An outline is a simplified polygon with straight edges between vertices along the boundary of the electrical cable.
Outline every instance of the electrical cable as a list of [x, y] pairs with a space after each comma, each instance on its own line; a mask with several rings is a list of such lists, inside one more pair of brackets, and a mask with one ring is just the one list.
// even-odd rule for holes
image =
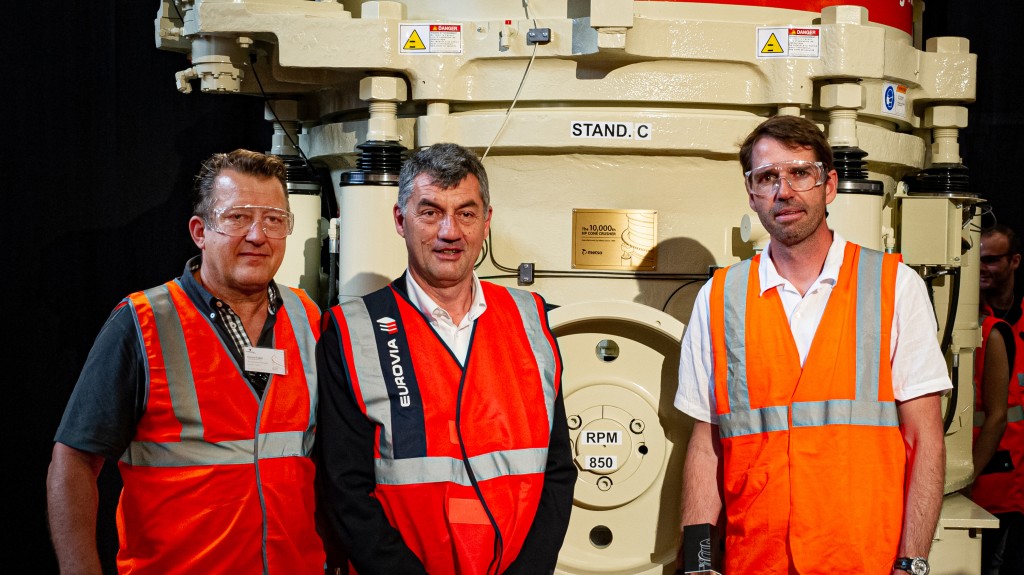
[[[924, 276], [929, 299], [931, 301], [933, 310], [935, 309], [933, 281], [937, 278], [946, 275], [951, 276], [950, 288], [946, 319], [940, 341], [940, 350], [944, 355], [951, 351], [953, 327], [957, 316], [961, 272], [960, 268], [954, 268], [950, 270], [944, 269]], [[955, 417], [958, 405], [959, 378], [959, 354], [953, 354], [952, 359], [952, 369], [951, 378], [953, 385], [943, 418], [943, 428], [944, 432], [948, 431]], [[937, 311], [936, 316], [936, 322], [938, 323]]]
[[288, 130], [284, 128], [284, 125], [278, 116], [275, 109], [270, 103], [270, 99], [263, 87], [257, 71], [254, 65], [257, 58], [256, 53], [250, 55], [250, 68], [262, 96], [267, 107], [271, 112], [277, 124], [281, 126], [285, 135], [291, 144], [297, 151], [311, 172], [316, 173], [315, 169], [302, 149], [296, 141], [292, 137]]
[[[665, 274], [652, 277], [639, 275], [635, 277], [627, 276], [612, 276], [596, 275], [600, 272], [565, 272], [558, 274], [535, 274], [535, 278], [554, 279], [576, 279], [580, 278], [591, 279], [629, 280], [674, 281], [686, 280], [699, 281], [706, 281], [710, 276], [697, 274], [675, 274], [677, 275]], [[479, 276], [479, 279], [510, 279], [519, 277], [518, 273], [514, 274], [494, 274], [483, 276]]]
[[[612, 279], [653, 280], [693, 280], [707, 279], [711, 277], [706, 273], [683, 273], [632, 271], [589, 270], [585, 272], [558, 270], [535, 270], [535, 275], [546, 277], [578, 277], [589, 276]], [[518, 271], [513, 269], [508, 271]]]
[[951, 426], [957, 410], [959, 384], [958, 386], [959, 372], [959, 356], [955, 355], [952, 360], [951, 377], [953, 384], [948, 402], [946, 411], [943, 417], [943, 433], [945, 434]]
[[[953, 326], [956, 320], [960, 288], [960, 268], [954, 268], [951, 273], [952, 277], [947, 311], [946, 322], [940, 348], [945, 353], [951, 350]], [[944, 433], [948, 431], [951, 425], [957, 409], [959, 384], [957, 380], [958, 374], [958, 360], [954, 356], [953, 365], [953, 388], [950, 395], [944, 420], [943, 429]]]
[[[558, 270], [535, 270], [534, 278], [575, 277], [601, 279], [606, 278], [675, 280], [706, 279], [707, 275], [689, 274], [651, 274], [632, 272], [600, 271], [582, 273]], [[502, 123], [481, 158], [482, 162], [488, 155], [490, 150], [498, 140], [503, 131], [518, 100], [536, 58], [538, 44], [534, 43], [531, 56], [512, 101], [507, 109]], [[507, 274], [516, 274], [508, 276], [498, 275], [486, 276], [490, 279], [505, 278], [519, 278], [519, 270], [499, 263], [495, 257], [492, 245], [492, 234], [489, 229], [484, 242], [480, 261], [475, 264], [474, 269], [478, 269], [486, 257], [496, 269]], [[534, 28], [538, 26], [535, 18], [531, 18], [529, 11], [528, 0], [522, 1], [527, 20], [532, 20]]]
[[178, 7], [178, 1], [176, 0], [171, 0], [170, 4], [174, 9], [182, 23], [182, 27], [184, 24], [184, 19], [182, 14]]
[[[973, 209], [979, 209], [977, 216], [983, 218], [988, 215], [991, 215], [994, 225], [998, 223], [998, 219], [995, 213], [993, 206], [989, 205], [980, 205], [972, 208]], [[973, 214], [965, 223], [965, 228], [967, 228], [971, 231], [975, 231], [979, 232], [984, 230], [987, 226], [973, 224]]]
[[693, 279], [685, 282], [674, 290], [666, 299], [661, 309], [662, 312], [666, 312], [668, 306], [672, 298], [679, 292], [683, 289], [695, 283], [698, 283], [700, 280]]
[[[532, 53], [519, 84], [516, 92], [505, 114], [502, 122], [491, 141], [480, 158], [482, 162], [488, 155], [490, 150], [494, 145], [502, 133], [518, 100], [527, 78], [535, 60], [538, 48], [538, 44], [534, 42]], [[536, 19], [530, 17], [528, 4], [528, 0], [522, 0], [526, 19], [531, 20], [535, 29], [537, 26]], [[491, 261], [494, 266], [501, 271], [508, 272], [514, 272], [518, 274], [518, 270], [502, 266], [496, 262], [492, 255]], [[484, 243], [485, 250], [491, 242], [491, 233], [488, 229], [488, 235]]]
[[482, 243], [481, 252], [476, 263], [474, 265], [474, 270], [479, 269], [483, 264], [486, 260], [489, 249], [487, 242], [486, 241]]
[[[467, 366], [463, 366], [463, 376], [459, 383], [456, 412], [456, 431], [459, 441], [463, 462], [471, 483], [481, 503], [495, 534], [494, 546], [492, 550], [492, 559], [487, 568], [486, 573], [490, 574], [493, 566], [495, 575], [499, 573], [501, 566], [504, 544], [500, 529], [488, 506], [477, 481], [468, 457], [462, 435], [461, 426], [461, 417], [462, 397]], [[536, 42], [529, 60], [516, 92], [506, 112], [502, 122], [484, 153], [480, 158], [481, 162], [485, 159], [505, 128], [511, 113], [517, 102], [536, 57], [537, 50]], [[502, 271], [508, 272], [517, 270], [504, 269], [495, 262], [489, 248], [490, 240], [490, 229], [483, 245], [481, 256], [474, 269], [483, 264], [484, 258], [490, 256], [492, 262]], [[530, 18], [528, 0], [521, 0], [526, 18], [532, 20], [536, 29], [536, 20]], [[470, 347], [473, 337], [471, 337]]]
[[[505, 127], [512, 111], [516, 104], [537, 55], [538, 43], [534, 43], [532, 53], [513, 99], [506, 111], [504, 118], [502, 122], [484, 153], [481, 157], [481, 162], [486, 158], [490, 150], [499, 138]], [[526, 19], [532, 20], [535, 29], [537, 26], [536, 19], [530, 17], [528, 6], [528, 0], [522, 0], [522, 4], [524, 8]]]
[[[461, 428], [462, 401], [466, 378], [469, 367], [470, 356], [467, 355], [462, 370], [457, 392], [456, 405], [455, 428], [458, 439], [463, 464], [471, 484], [495, 533], [494, 547], [492, 551], [492, 559], [485, 572], [489, 575], [493, 565], [495, 575], [499, 573], [503, 553], [504, 543], [500, 529], [483, 495], [477, 479], [470, 463]], [[470, 336], [469, 349], [471, 349], [475, 338], [476, 325], [474, 322], [473, 331]]]

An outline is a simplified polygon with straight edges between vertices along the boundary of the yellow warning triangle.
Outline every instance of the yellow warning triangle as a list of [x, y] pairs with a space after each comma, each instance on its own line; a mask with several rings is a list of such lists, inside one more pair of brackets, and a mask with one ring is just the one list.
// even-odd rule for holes
[[403, 50], [425, 50], [426, 48], [417, 31], [414, 29], [412, 33], [407, 41], [404, 46]]
[[[761, 53], [785, 53], [780, 43], [776, 37], [773, 32], [761, 50]], [[411, 37], [410, 40], [411, 43]]]

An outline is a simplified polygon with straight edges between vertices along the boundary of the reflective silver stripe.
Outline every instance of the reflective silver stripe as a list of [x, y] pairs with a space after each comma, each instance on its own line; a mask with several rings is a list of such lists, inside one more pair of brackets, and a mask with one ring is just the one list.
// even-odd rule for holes
[[776, 406], [757, 409], [737, 411], [720, 415], [719, 425], [720, 437], [725, 438], [786, 430], [788, 429], [788, 410], [786, 406]]
[[[199, 403], [181, 320], [166, 284], [143, 292], [150, 303], [163, 357], [172, 410], [176, 419], [182, 426], [179, 442], [132, 442], [120, 460], [133, 466], [169, 467], [204, 465], [252, 464], [257, 452], [261, 459], [310, 455], [314, 437], [312, 431], [315, 425], [315, 403], [312, 407], [308, 432], [277, 432], [258, 435], [259, 449], [254, 452], [254, 440], [248, 439], [210, 443], [205, 438]], [[292, 292], [286, 296], [282, 293], [293, 328], [300, 346], [311, 400], [317, 395], [315, 373], [310, 373], [315, 362], [315, 343], [304, 309], [294, 313], [288, 302], [302, 304]], [[304, 326], [295, 322], [304, 321]]]
[[[1007, 423], [1015, 423], [1024, 421], [1024, 407], [1017, 405], [1018, 406], [1009, 407], [1007, 413]], [[973, 422], [974, 427], [981, 427], [986, 420], [985, 411], [974, 411]]]
[[747, 289], [751, 264], [750, 259], [727, 268], [724, 292], [724, 308], [725, 314], [724, 323], [728, 370], [727, 375], [727, 386], [730, 412], [750, 410], [747, 377], [745, 323]]
[[895, 403], [888, 402], [835, 399], [835, 400], [804, 402], [794, 402], [792, 406], [793, 412], [793, 428], [802, 427], [832, 425], [858, 425], [895, 427], [899, 425], [898, 413]]
[[856, 399], [863, 401], [877, 401], [879, 396], [879, 366], [881, 351], [880, 335], [881, 323], [881, 278], [883, 253], [861, 247], [859, 251], [856, 320], [857, 324], [856, 335]]
[[[465, 486], [471, 485], [464, 463], [459, 458], [441, 457], [423, 457], [403, 459], [377, 459], [375, 472], [377, 483], [384, 485], [412, 485], [430, 483], [450, 482]], [[484, 481], [502, 476], [544, 473], [548, 450], [541, 448], [517, 450], [498, 451], [470, 458], [469, 462], [478, 481]]]
[[354, 365], [350, 367], [358, 377], [359, 393], [366, 407], [367, 417], [381, 426], [379, 450], [383, 458], [393, 458], [393, 446], [391, 416], [391, 407], [383, 374], [380, 366], [375, 334], [373, 332], [374, 324], [362, 299], [357, 297], [341, 303], [341, 308], [346, 321], [348, 332], [348, 341], [351, 346]]
[[164, 361], [167, 383], [175, 416], [182, 426], [180, 438], [202, 440], [204, 436], [204, 429], [187, 346], [180, 317], [166, 284], [143, 291], [151, 306]]
[[[198, 442], [170, 443], [148, 442], [133, 442], [130, 448], [131, 458], [125, 462], [136, 466], [159, 467], [176, 467], [191, 466], [253, 464], [253, 440], [246, 439], [213, 443]], [[259, 435], [260, 444], [259, 449], [260, 459], [266, 459], [301, 456], [309, 457], [303, 446], [304, 432], [277, 432]]]
[[[878, 402], [881, 349], [880, 329], [882, 320], [881, 283], [883, 256], [881, 252], [861, 248], [859, 252], [856, 312], [856, 399], [792, 403], [792, 427], [838, 425], [899, 426], [898, 413], [895, 402]], [[747, 288], [751, 271], [749, 259], [727, 269], [724, 290], [724, 325], [728, 372], [726, 381], [730, 413], [720, 414], [720, 433], [723, 438], [785, 430], [789, 428], [789, 406], [771, 406], [758, 409], [750, 409], [747, 373], [745, 328]]]
[[[307, 391], [310, 403], [309, 419], [306, 436], [303, 441], [303, 455], [311, 454], [314, 438], [313, 429], [315, 429], [318, 397], [315, 357], [315, 351], [316, 339], [312, 330], [306, 310], [299, 296], [290, 289], [285, 287], [279, 290], [297, 343], [307, 386]], [[260, 455], [265, 455], [261, 448]]]
[[538, 303], [529, 291], [507, 288], [517, 306], [523, 321], [526, 334], [538, 366], [541, 381], [544, 393], [550, 432], [554, 417], [555, 385], [555, 359], [554, 352], [545, 333], [544, 324], [538, 309]]

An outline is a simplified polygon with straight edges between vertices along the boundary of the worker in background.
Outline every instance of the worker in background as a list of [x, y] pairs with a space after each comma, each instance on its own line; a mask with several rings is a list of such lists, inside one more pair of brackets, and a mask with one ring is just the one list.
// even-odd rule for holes
[[729, 573], [856, 573], [870, 575], [929, 572], [927, 560], [942, 501], [945, 462], [940, 396], [952, 387], [936, 339], [936, 323], [923, 281], [894, 254], [884, 254], [850, 243], [826, 225], [826, 206], [836, 197], [837, 179], [831, 149], [820, 129], [802, 117], [775, 116], [760, 124], [743, 142], [740, 152], [749, 204], [771, 236], [764, 253], [717, 272], [699, 294], [681, 347], [680, 382], [674, 405], [696, 419], [684, 463], [682, 520], [685, 525], [724, 524], [725, 569]]
[[[1020, 295], [1015, 293], [1014, 275], [1021, 259], [1019, 241], [1015, 231], [1004, 225], [997, 225], [982, 231], [980, 253], [980, 282], [981, 304], [983, 334], [998, 334], [988, 325], [1009, 324], [1013, 330], [1004, 338], [1007, 350], [1016, 348], [1011, 365], [1007, 391], [1004, 395], [994, 383], [990, 388], [987, 375], [977, 395], [974, 420], [977, 437], [974, 450], [976, 480], [970, 491], [972, 500], [1000, 519], [998, 529], [984, 531], [982, 535], [982, 571], [984, 575], [1024, 573], [1024, 409], [1021, 404], [1024, 393], [1024, 328]], [[1000, 440], [995, 442], [995, 430], [1001, 426], [1005, 427]], [[988, 357], [990, 343], [986, 341], [979, 352]], [[1008, 407], [1001, 409], [1001, 403]]]
[[552, 573], [568, 523], [576, 477], [560, 386], [561, 360], [541, 296], [480, 281], [472, 271], [490, 227], [491, 213], [486, 172], [474, 152], [453, 144], [437, 144], [413, 154], [401, 170], [394, 222], [408, 249], [408, 272], [381, 290], [342, 303], [325, 315], [317, 356], [321, 400], [317, 444], [318, 511], [330, 566], [338, 548], [345, 549], [358, 575]]
[[323, 575], [324, 555], [314, 522], [314, 467], [310, 454], [316, 420], [315, 342], [319, 324], [319, 309], [302, 291], [280, 287], [272, 280], [282, 261], [293, 221], [285, 186], [285, 166], [278, 158], [244, 150], [209, 157], [196, 179], [196, 201], [188, 229], [201, 254], [188, 261], [181, 276], [158, 287], [131, 294], [114, 309], [91, 350], [57, 432], [47, 482], [49, 522], [54, 547], [63, 573], [101, 573], [96, 543], [98, 477], [105, 459], [118, 459], [124, 485], [117, 512], [119, 573], [148, 574], [243, 573]]

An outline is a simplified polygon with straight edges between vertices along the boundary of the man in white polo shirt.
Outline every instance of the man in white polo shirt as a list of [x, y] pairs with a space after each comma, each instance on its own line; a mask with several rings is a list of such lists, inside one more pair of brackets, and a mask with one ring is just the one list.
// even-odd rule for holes
[[764, 253], [718, 272], [699, 294], [681, 349], [680, 380], [675, 405], [696, 420], [687, 451], [683, 482], [683, 524], [724, 526], [726, 572], [732, 573], [928, 573], [927, 559], [943, 496], [944, 450], [939, 396], [952, 387], [936, 339], [935, 319], [922, 280], [893, 254], [884, 254], [849, 243], [826, 226], [826, 206], [836, 197], [837, 177], [827, 139], [811, 121], [795, 116], [775, 116], [760, 124], [744, 141], [740, 153], [750, 205], [772, 238]]

